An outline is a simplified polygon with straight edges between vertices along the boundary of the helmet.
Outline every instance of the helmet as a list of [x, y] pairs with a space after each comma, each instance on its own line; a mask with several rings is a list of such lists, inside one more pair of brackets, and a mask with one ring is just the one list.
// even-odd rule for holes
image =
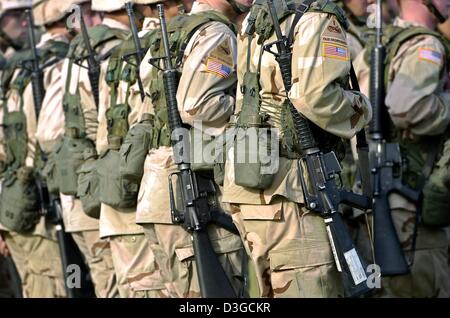
[[232, 7], [234, 11], [238, 14], [242, 14], [250, 11], [251, 7], [236, 0], [227, 0], [227, 1]]
[[152, 4], [164, 2], [167, 0], [132, 0], [131, 2], [135, 3], [136, 4]]
[[79, 4], [90, 1], [88, 0], [39, 0], [37, 1], [33, 1], [33, 13], [35, 20], [35, 25], [40, 26], [47, 25], [58, 21], [62, 19], [69, 13], [68, 11], [73, 4]]
[[126, 0], [92, 0], [92, 10], [102, 12], [111, 12], [118, 11], [124, 9], [125, 9], [125, 3], [130, 1]]
[[0, 17], [5, 13], [10, 10], [20, 9], [29, 8], [32, 6], [32, 0], [1, 0], [0, 3]]

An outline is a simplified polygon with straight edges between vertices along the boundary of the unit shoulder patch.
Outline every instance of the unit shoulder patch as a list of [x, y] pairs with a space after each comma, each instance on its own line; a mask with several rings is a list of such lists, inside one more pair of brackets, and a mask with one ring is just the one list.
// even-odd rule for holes
[[209, 58], [217, 60], [226, 65], [232, 68], [234, 64], [232, 51], [231, 44], [229, 39], [225, 39], [221, 44], [217, 46], [210, 52], [209, 57]]
[[322, 41], [333, 42], [343, 45], [347, 45], [347, 42], [345, 32], [337, 20], [335, 16], [331, 17], [321, 35]]

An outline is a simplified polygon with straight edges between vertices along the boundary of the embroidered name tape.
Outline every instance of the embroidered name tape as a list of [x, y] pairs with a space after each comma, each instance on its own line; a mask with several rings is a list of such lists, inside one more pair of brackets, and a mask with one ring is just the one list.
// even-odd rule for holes
[[206, 72], [211, 73], [220, 77], [224, 78], [228, 78], [231, 74], [233, 70], [230, 66], [224, 64], [220, 61], [214, 58], [208, 58], [207, 61], [206, 68]]
[[419, 59], [422, 60], [436, 64], [441, 65], [442, 61], [442, 55], [440, 52], [430, 49], [425, 48], [421, 48], [420, 50], [419, 48]]
[[333, 43], [323, 43], [323, 56], [326, 57], [338, 59], [347, 60], [349, 59], [348, 48], [343, 46], [338, 45]]

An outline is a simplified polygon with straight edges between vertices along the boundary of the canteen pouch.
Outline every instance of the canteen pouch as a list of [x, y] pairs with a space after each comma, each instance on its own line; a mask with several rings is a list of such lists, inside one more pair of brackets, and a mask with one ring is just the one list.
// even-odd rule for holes
[[442, 156], [434, 168], [424, 187], [423, 194], [422, 218], [424, 225], [435, 227], [445, 227], [450, 225], [450, 138], [445, 142]]
[[103, 154], [102, 154], [97, 162], [97, 170], [99, 178], [99, 198], [101, 202], [117, 210], [128, 209], [136, 207], [139, 187], [139, 184], [122, 178], [120, 172], [119, 166], [121, 161], [121, 155], [119, 151], [120, 146], [120, 142], [111, 140], [114, 138], [111, 138], [110, 143], [110, 148]]
[[84, 153], [84, 157], [85, 161], [77, 171], [78, 177], [78, 188], [77, 195], [81, 202], [84, 213], [88, 216], [96, 219], [100, 218], [101, 203], [99, 199], [99, 177], [97, 171], [96, 161], [97, 157], [96, 151], [93, 149], [87, 149]]
[[270, 127], [268, 123], [269, 117], [267, 114], [260, 112], [259, 82], [257, 73], [247, 72], [244, 77], [244, 84], [242, 88], [244, 97], [242, 109], [237, 123], [234, 141], [234, 161], [235, 181], [236, 185], [256, 189], [266, 189], [272, 184], [276, 172], [271, 171], [270, 166], [270, 160], [267, 162], [263, 162], [266, 157], [271, 155], [271, 145], [272, 135]]
[[77, 171], [84, 162], [84, 156], [83, 154], [86, 149], [96, 149], [92, 141], [86, 138], [73, 138], [77, 135], [70, 134], [66, 134], [63, 139], [62, 145], [57, 152], [57, 161], [56, 168], [58, 179], [57, 181], [60, 187], [60, 192], [66, 195], [76, 196], [78, 188], [78, 178]]
[[7, 227], [10, 230], [20, 233], [26, 233], [32, 231], [40, 219], [38, 190], [33, 177], [33, 172], [31, 168], [23, 167], [16, 171], [16, 173], [6, 177], [3, 182], [0, 198], [0, 223]]

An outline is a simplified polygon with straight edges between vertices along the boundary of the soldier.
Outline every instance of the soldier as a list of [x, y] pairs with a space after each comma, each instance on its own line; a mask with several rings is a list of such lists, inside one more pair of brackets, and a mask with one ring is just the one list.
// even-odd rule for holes
[[[30, 73], [28, 69], [22, 67], [22, 62], [30, 59], [30, 53], [22, 51], [10, 58], [3, 73], [2, 82], [5, 94], [2, 119], [4, 126], [5, 137], [6, 161], [6, 168], [2, 185], [2, 191], [0, 219], [6, 230], [5, 239], [21, 278], [24, 297], [65, 297], [64, 285], [59, 247], [56, 241], [55, 227], [47, 222], [45, 217], [39, 214], [37, 190], [34, 184], [33, 177], [37, 162], [35, 133], [36, 129], [36, 118], [30, 82]], [[9, 25], [14, 30], [2, 29], [7, 36], [10, 30], [23, 40], [23, 29], [26, 25], [23, 9], [31, 7], [31, 1], [2, 1], [3, 10], [10, 9], [15, 10], [17, 21]], [[55, 42], [48, 42], [51, 31], [58, 33], [58, 30], [51, 29], [43, 38], [39, 46], [41, 54], [49, 59], [58, 58], [57, 50], [53, 50]]]
[[[89, 41], [94, 51], [94, 62], [98, 61], [99, 65], [92, 65], [88, 58], [90, 51], [81, 33], [72, 42], [70, 51], [64, 67], [63, 81], [65, 82], [65, 95], [64, 100], [66, 121], [64, 138], [67, 142], [60, 151], [59, 159], [71, 163], [71, 154], [75, 151], [77, 157], [83, 159], [84, 155], [87, 164], [96, 158], [96, 152], [97, 133], [102, 132], [98, 127], [109, 103], [109, 93], [103, 86], [99, 87], [99, 83], [105, 80], [104, 75], [106, 73], [110, 54], [129, 34], [128, 18], [124, 9], [124, 1], [109, 1], [93, 0], [92, 5], [92, 10], [104, 13], [103, 23], [88, 30]], [[130, 223], [110, 219], [107, 212], [100, 212], [100, 203], [97, 197], [88, 195], [90, 202], [85, 200], [89, 191], [94, 191], [94, 184], [77, 179], [76, 173], [80, 168], [83, 173], [96, 172], [96, 163], [81, 167], [79, 163], [70, 167], [71, 172], [70, 183], [74, 185], [60, 191], [64, 194], [73, 196], [67, 202], [66, 209], [70, 210], [70, 231], [79, 233], [75, 237], [79, 245], [84, 245], [89, 252], [93, 254], [92, 262], [97, 263], [96, 259], [101, 256], [104, 262], [97, 272], [104, 288], [102, 293], [106, 297], [128, 297], [131, 292], [120, 266], [121, 256], [111, 241], [111, 237], [122, 234], [124, 227], [132, 233], [140, 230], [136, 225], [131, 229], [126, 225]], [[71, 141], [75, 141], [81, 146], [76, 149], [70, 148]], [[97, 148], [100, 153], [106, 148], [97, 144]], [[97, 71], [92, 76], [91, 71]]]
[[[20, 18], [22, 15], [20, 11], [22, 4], [20, 1], [1, 1], [0, 6], [0, 79], [3, 69], [6, 67], [7, 59], [11, 57], [14, 51], [20, 49], [26, 39], [26, 33], [25, 24], [23, 24], [24, 20]], [[5, 243], [2, 236], [2, 227], [0, 223], [0, 298], [14, 296], [12, 283], [13, 283], [12, 277], [10, 277], [10, 268], [12, 262], [6, 259], [11, 257], [11, 256]], [[3, 129], [0, 127], [0, 181], [1, 181], [5, 163], [6, 156], [3, 145]], [[4, 96], [3, 86], [0, 89], [0, 97], [3, 103]], [[0, 109], [0, 118], [3, 118], [3, 109]], [[0, 185], [0, 194], [1, 192], [1, 183]]]
[[[280, 152], [272, 162], [279, 162], [266, 185], [253, 178], [253, 182], [258, 188], [237, 185], [250, 181], [235, 173], [235, 168], [241, 166], [234, 162], [233, 150], [229, 150], [225, 168], [225, 180], [224, 201], [234, 205], [233, 219], [238, 227], [246, 249], [256, 269], [261, 297], [336, 297], [343, 294], [342, 284], [333, 259], [333, 255], [322, 217], [306, 209], [300, 182], [298, 160], [290, 159], [296, 157], [294, 145], [289, 135], [290, 112], [283, 111], [286, 92], [278, 64], [272, 55], [262, 50], [262, 45], [276, 40], [276, 34], [266, 34], [261, 31], [272, 26], [271, 19], [260, 19], [259, 15], [263, 15], [265, 2], [252, 8], [251, 14], [244, 23], [238, 42], [238, 87], [246, 87], [241, 90], [246, 93], [245, 105], [254, 105], [247, 101], [252, 98], [252, 91], [261, 92], [256, 97], [261, 99], [259, 111], [269, 115], [267, 124], [284, 132], [280, 137]], [[349, 139], [367, 124], [371, 116], [369, 102], [362, 94], [344, 89], [350, 69], [350, 55], [345, 28], [346, 22], [343, 11], [330, 1], [319, 1], [312, 4], [297, 24], [292, 26], [294, 11], [283, 12], [279, 10], [278, 15], [286, 14], [288, 18], [281, 22], [281, 30], [293, 30], [292, 87], [289, 97], [295, 108], [326, 133], [319, 141], [324, 152], [333, 149], [339, 152], [339, 137]], [[238, 91], [236, 114], [248, 110], [248, 106], [244, 107], [244, 95]], [[248, 22], [257, 21], [254, 28], [258, 34], [246, 34]], [[252, 74], [260, 74], [259, 81], [252, 80]], [[244, 117], [241, 125], [246, 126]], [[321, 8], [327, 8], [324, 13]], [[328, 146], [326, 140], [331, 140]]]
[[[160, 298], [169, 296], [149, 242], [145, 237], [143, 228], [136, 223], [137, 182], [128, 184], [125, 188], [121, 188], [125, 181], [117, 181], [118, 188], [100, 186], [100, 198], [102, 202], [100, 218], [100, 234], [110, 241], [115, 270], [117, 275], [119, 290], [121, 297]], [[118, 166], [120, 159], [119, 155], [129, 155], [126, 146], [136, 147], [141, 145], [131, 145], [127, 143], [125, 138], [130, 127], [141, 122], [141, 108], [135, 106], [140, 105], [143, 92], [136, 81], [136, 54], [137, 50], [131, 33], [126, 40], [112, 52], [110, 60], [104, 62], [107, 67], [105, 74], [100, 80], [100, 101], [99, 124], [97, 136], [97, 147], [100, 157], [97, 163], [100, 179], [100, 185], [113, 183], [120, 179]], [[140, 35], [142, 43], [146, 42], [147, 34], [158, 26], [158, 20], [154, 19], [155, 12], [150, 5], [155, 1], [149, 0], [134, 0], [135, 14], [139, 18], [134, 21], [138, 29], [142, 28]], [[129, 29], [131, 20], [125, 20], [126, 12], [122, 9], [120, 13], [124, 19], [124, 25]], [[147, 45], [142, 44], [143, 49], [148, 49]], [[116, 169], [115, 174], [111, 173], [111, 169]], [[119, 150], [122, 146], [126, 151]], [[180, 7], [176, 7], [176, 14]], [[143, 60], [141, 54], [138, 59]]]
[[[384, 36], [387, 47], [391, 53], [386, 62], [387, 68], [387, 93], [385, 101], [389, 113], [391, 134], [389, 142], [399, 142], [405, 167], [403, 167], [403, 183], [412, 188], [420, 191], [427, 188], [428, 181], [432, 181], [431, 176], [443, 166], [440, 157], [444, 160], [449, 152], [441, 153], [444, 134], [450, 120], [450, 95], [443, 90], [448, 80], [448, 70], [446, 70], [448, 54], [441, 37], [435, 30], [438, 23], [438, 14], [447, 17], [450, 1], [441, 1], [399, 0], [400, 16], [394, 22], [394, 26], [386, 28]], [[384, 278], [380, 297], [448, 297], [449, 276], [447, 262], [448, 241], [445, 228], [433, 227], [425, 224], [427, 209], [425, 203], [430, 193], [424, 192], [424, 200], [416, 205], [397, 194], [391, 194], [389, 201], [392, 216], [399, 239], [407, 260], [413, 262], [409, 274]], [[369, 47], [367, 52], [363, 51], [355, 63], [358, 75], [364, 92], [368, 93], [369, 81]], [[433, 214], [443, 209], [448, 213], [448, 195], [434, 200]], [[428, 165], [433, 168], [432, 175], [426, 173]], [[417, 217], [421, 209], [422, 219]]]
[[[72, 197], [61, 194], [63, 210], [63, 218], [66, 232], [71, 233], [86, 260], [95, 288], [97, 297], [113, 297], [117, 294], [110, 253], [106, 243], [99, 240], [96, 228], [98, 221], [90, 218], [80, 213], [76, 213], [80, 206]], [[59, 144], [64, 133], [64, 116], [63, 105], [64, 89], [63, 72], [64, 58], [47, 68], [44, 74], [44, 81], [46, 85], [46, 91], [39, 116], [36, 137], [40, 148], [47, 157], [51, 158]], [[57, 40], [68, 44], [73, 37], [66, 28], [66, 19], [70, 13], [71, 5], [80, 4], [89, 26], [97, 24], [101, 21], [99, 14], [90, 10], [90, 1], [84, 0], [74, 0], [61, 2], [54, 0], [47, 0], [39, 3], [35, 10], [41, 13], [36, 19], [36, 24], [53, 30], [51, 41]], [[46, 171], [46, 180], [49, 185], [52, 181], [51, 174], [47, 172], [53, 163], [50, 159], [43, 171]], [[57, 190], [55, 195], [60, 196]]]
[[[251, 1], [233, 0], [201, 0], [194, 2], [190, 15], [181, 19], [173, 19], [173, 13], [179, 1], [164, 1], [164, 7], [168, 20], [168, 29], [173, 30], [182, 30], [184, 34], [181, 38], [174, 40], [173, 47], [177, 48], [175, 54], [183, 58], [179, 68], [181, 76], [177, 93], [179, 109], [183, 121], [192, 131], [195, 122], [201, 122], [205, 134], [213, 137], [218, 136], [225, 130], [228, 120], [234, 109], [237, 59], [236, 54], [236, 37], [231, 22], [236, 22], [243, 12], [248, 9]], [[156, 68], [145, 62], [141, 66], [141, 77], [149, 91], [148, 96], [142, 106], [145, 112], [154, 114], [157, 139], [151, 146], [145, 161], [144, 171], [139, 194], [136, 222], [144, 227], [148, 239], [154, 252], [157, 264], [161, 270], [170, 297], [201, 297], [193, 248], [190, 234], [180, 226], [172, 224], [169, 196], [168, 175], [178, 169], [173, 161], [169, 127], [165, 113], [167, 107], [163, 98], [164, 94], [161, 75]], [[242, 294], [244, 275], [242, 269], [247, 264], [239, 237], [221, 228], [210, 226], [209, 233], [215, 250], [237, 294]], [[150, 49], [143, 60], [147, 61], [152, 57], [162, 56], [163, 52], [157, 50], [159, 46], [158, 38], [154, 37], [150, 42]], [[206, 164], [205, 170], [212, 172], [212, 167]], [[157, 15], [156, 6], [152, 5], [153, 10]], [[229, 209], [224, 206], [225, 210], [230, 213]], [[162, 1], [152, 1], [155, 4]]]

